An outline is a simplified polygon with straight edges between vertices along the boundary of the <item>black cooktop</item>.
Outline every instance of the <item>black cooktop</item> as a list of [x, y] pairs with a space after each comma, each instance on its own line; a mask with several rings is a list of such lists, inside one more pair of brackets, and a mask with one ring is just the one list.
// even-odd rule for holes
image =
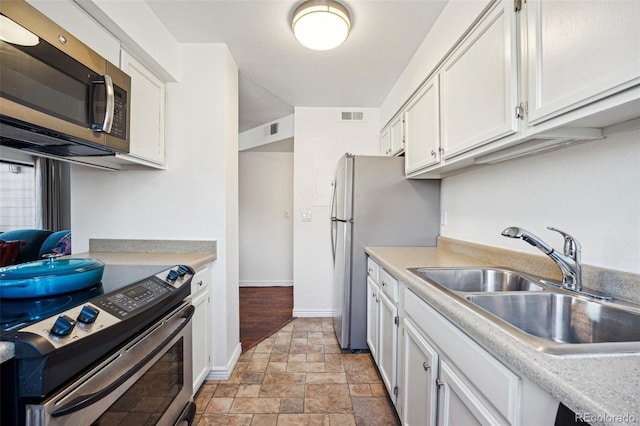
[[90, 288], [55, 296], [26, 299], [0, 299], [0, 322], [2, 329], [1, 333], [18, 330], [31, 324], [50, 317], [86, 302], [101, 295], [115, 292], [121, 288], [158, 273], [171, 267], [166, 265], [106, 265], [101, 282]]

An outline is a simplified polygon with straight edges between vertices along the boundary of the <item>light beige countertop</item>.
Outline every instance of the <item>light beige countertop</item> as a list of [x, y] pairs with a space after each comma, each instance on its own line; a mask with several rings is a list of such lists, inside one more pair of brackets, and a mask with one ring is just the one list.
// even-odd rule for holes
[[398, 279], [456, 325], [469, 336], [515, 370], [533, 381], [576, 413], [590, 413], [593, 424], [640, 423], [640, 354], [572, 355], [555, 356], [543, 353], [510, 335], [507, 331], [473, 311], [438, 288], [427, 283], [405, 269], [413, 267], [491, 266], [491, 263], [438, 248], [369, 247], [365, 251], [388, 272]]

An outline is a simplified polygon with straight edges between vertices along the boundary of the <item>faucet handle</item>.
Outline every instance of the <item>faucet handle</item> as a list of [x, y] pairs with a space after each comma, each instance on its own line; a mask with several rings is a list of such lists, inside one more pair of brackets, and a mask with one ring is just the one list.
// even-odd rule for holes
[[575, 260], [579, 262], [580, 260], [581, 245], [574, 237], [567, 233], [563, 231], [553, 227], [547, 227], [547, 229], [560, 233], [564, 238], [564, 255], [569, 256]]

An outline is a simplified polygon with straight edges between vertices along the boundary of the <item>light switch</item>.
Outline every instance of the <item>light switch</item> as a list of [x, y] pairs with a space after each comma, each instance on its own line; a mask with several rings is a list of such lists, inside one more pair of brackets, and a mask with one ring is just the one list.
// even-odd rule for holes
[[301, 222], [312, 222], [312, 214], [311, 210], [305, 210], [301, 211]]

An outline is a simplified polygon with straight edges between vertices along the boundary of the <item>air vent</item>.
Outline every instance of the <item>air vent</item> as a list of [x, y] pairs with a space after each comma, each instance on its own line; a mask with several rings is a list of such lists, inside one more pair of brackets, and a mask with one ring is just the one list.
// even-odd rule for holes
[[364, 113], [362, 112], [347, 112], [343, 111], [341, 114], [341, 120], [344, 121], [362, 121], [364, 118]]
[[279, 124], [277, 121], [276, 123], [272, 123], [269, 127], [269, 136], [274, 135], [278, 133]]

